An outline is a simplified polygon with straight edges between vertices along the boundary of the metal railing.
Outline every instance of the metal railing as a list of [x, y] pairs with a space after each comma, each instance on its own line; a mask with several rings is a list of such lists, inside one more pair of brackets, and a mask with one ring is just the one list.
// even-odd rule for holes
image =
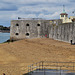
[[61, 75], [61, 71], [63, 70], [63, 71], [75, 73], [75, 62], [56, 62], [44, 61], [40, 61], [42, 62], [35, 63], [29, 66], [28, 67], [28, 73], [31, 74], [34, 72], [32, 71], [41, 70], [46, 70], [44, 69], [53, 70], [60, 71], [60, 75]]

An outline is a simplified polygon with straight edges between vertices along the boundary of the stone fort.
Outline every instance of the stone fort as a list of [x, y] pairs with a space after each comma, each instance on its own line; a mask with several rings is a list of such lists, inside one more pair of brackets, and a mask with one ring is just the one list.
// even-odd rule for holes
[[72, 40], [74, 43], [75, 41], [75, 16], [70, 16], [72, 17], [68, 18], [68, 14], [63, 10], [63, 13], [60, 14], [60, 19], [51, 20], [47, 20], [39, 18], [27, 18], [29, 19], [23, 18], [18, 18], [18, 20], [12, 20], [11, 23], [10, 36], [10, 40], [17, 40], [24, 39], [39, 38], [51, 38], [57, 40], [66, 42], [70, 42]]

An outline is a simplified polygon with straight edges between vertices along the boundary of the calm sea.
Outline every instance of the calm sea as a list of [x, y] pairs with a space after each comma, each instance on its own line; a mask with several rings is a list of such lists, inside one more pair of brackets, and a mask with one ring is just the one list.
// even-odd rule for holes
[[8, 40], [9, 38], [10, 40], [10, 33], [0, 33], [0, 43], [2, 43]]

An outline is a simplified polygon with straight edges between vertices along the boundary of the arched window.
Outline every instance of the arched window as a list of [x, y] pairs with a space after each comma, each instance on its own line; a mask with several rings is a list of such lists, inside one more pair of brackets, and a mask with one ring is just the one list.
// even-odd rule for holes
[[26, 33], [26, 36], [29, 36], [29, 33]]
[[17, 26], [19, 26], [18, 22], [16, 25]]
[[37, 26], [40, 26], [40, 24], [37, 24]]
[[26, 26], [29, 26], [29, 24], [26, 24]]

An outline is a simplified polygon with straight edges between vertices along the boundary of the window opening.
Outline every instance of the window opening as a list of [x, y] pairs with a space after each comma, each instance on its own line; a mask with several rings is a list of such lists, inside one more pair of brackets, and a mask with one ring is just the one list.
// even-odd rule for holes
[[37, 26], [40, 26], [40, 24], [37, 24]]
[[16, 33], [16, 35], [19, 35], [19, 33]]
[[19, 24], [16, 24], [16, 26], [19, 26]]
[[29, 24], [26, 24], [26, 26], [29, 26]]
[[26, 33], [26, 36], [29, 36], [29, 33]]

